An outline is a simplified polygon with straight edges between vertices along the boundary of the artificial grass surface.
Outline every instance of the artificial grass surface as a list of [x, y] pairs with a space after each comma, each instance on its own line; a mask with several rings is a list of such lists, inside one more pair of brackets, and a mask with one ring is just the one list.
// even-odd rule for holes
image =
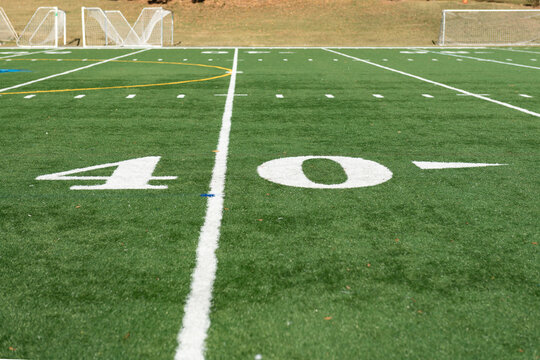
[[[206, 356], [210, 359], [251, 359], [260, 353], [264, 359], [427, 358], [535, 358], [540, 355], [537, 339], [539, 310], [538, 207], [538, 123], [535, 117], [320, 50], [274, 49], [257, 54], [240, 49], [236, 94], [234, 105], [217, 272]], [[88, 91], [83, 99], [72, 98], [79, 93], [40, 94], [28, 100], [22, 95], [0, 96], [1, 185], [0, 300], [0, 358], [173, 358], [193, 266], [199, 231], [204, 219], [208, 187], [229, 77], [206, 82], [149, 88]], [[539, 112], [537, 70], [431, 54], [404, 54], [397, 50], [340, 50], [351, 55], [503, 101]], [[275, 184], [258, 176], [259, 165], [277, 158], [309, 155], [362, 157], [390, 168], [393, 178], [377, 186], [352, 189], [304, 189]], [[167, 190], [72, 191], [70, 185], [102, 183], [94, 181], [36, 181], [36, 176], [147, 156], [162, 156], [153, 176], [178, 176], [177, 180], [150, 182], [169, 186]], [[223, 73], [217, 70], [135, 63], [106, 64], [19, 89], [23, 91], [115, 84], [150, 83]], [[142, 61], [184, 61], [232, 68], [232, 53], [207, 54], [194, 50], [151, 50], [133, 56]], [[343, 182], [347, 177], [340, 165], [327, 159], [307, 160], [301, 169], [314, 182], [330, 184]], [[411, 161], [482, 162], [508, 164], [500, 167], [435, 170], [420, 170]], [[71, 62], [31, 62], [34, 78], [72, 68]], [[79, 50], [50, 57], [111, 59], [120, 52]], [[533, 53], [512, 53], [513, 62], [532, 64]], [[472, 49], [467, 56], [499, 56], [501, 49], [475, 55]], [[113, 169], [104, 169], [87, 175], [108, 176]], [[12, 74], [0, 74], [10, 84], [17, 84]], [[0, 60], [0, 68], [20, 64]]]

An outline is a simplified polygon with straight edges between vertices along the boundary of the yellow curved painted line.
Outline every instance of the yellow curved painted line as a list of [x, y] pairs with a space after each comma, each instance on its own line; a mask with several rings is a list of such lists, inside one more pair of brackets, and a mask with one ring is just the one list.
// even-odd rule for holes
[[[207, 81], [229, 76], [231, 75], [232, 69], [219, 66], [211, 65], [187, 63], [168, 62], [158, 61], [143, 61], [121, 60], [114, 60], [110, 62], [140, 63], [163, 64], [193, 66], [214, 68], [224, 70], [228, 72], [224, 74], [207, 78], [187, 80], [173, 82], [152, 84], [126, 85], [122, 86], [100, 87], [89, 88], [69, 89], [41, 90], [35, 91], [13, 92], [7, 92], [1, 94], [3, 95], [30, 94], [43, 93], [73, 92], [74, 91], [89, 91], [96, 90], [115, 89], [132, 88], [151, 87], [173, 85], [187, 83]], [[59, 59], [12, 59], [12, 61], [56, 61]], [[82, 61], [82, 59], [62, 59], [62, 61]], [[89, 62], [98, 62], [104, 60], [88, 59]]]

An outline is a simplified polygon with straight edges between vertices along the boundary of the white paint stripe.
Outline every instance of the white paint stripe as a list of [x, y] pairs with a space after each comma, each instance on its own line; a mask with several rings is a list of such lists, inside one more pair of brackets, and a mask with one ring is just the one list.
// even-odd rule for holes
[[25, 99], [30, 99], [36, 96], [36, 95], [33, 94], [31, 95], [24, 96]]
[[131, 99], [136, 97], [136, 94], [128, 94], [130, 95], [126, 96], [127, 99]]
[[185, 94], [180, 94], [176, 97], [179, 98], [185, 98]]
[[451, 162], [436, 162], [416, 161], [412, 161], [412, 163], [421, 169], [444, 169], [467, 168], [481, 167], [498, 166], [503, 166], [508, 164], [503, 164], [473, 163]]
[[323, 50], [331, 52], [363, 62], [367, 64], [400, 74], [406, 76], [422, 81], [467, 95], [473, 96], [473, 97], [490, 102], [509, 108], [537, 117], [540, 117], [540, 114], [529, 110], [506, 103], [496, 100], [480, 95], [476, 94], [457, 88], [441, 83], [437, 82], [408, 73], [388, 67], [378, 64], [361, 59], [342, 53], [329, 49], [323, 47]]
[[[185, 306], [182, 328], [178, 336], [179, 345], [175, 355], [175, 360], [193, 360], [204, 359], [205, 342], [210, 324], [209, 318], [213, 285], [217, 268], [217, 260], [215, 252], [218, 247], [224, 200], [222, 196], [208, 197], [207, 204], [207, 211], [204, 224], [201, 229], [197, 251], [197, 263], [192, 276], [191, 290]], [[224, 194], [229, 140], [231, 125], [238, 59], [238, 49], [235, 47], [233, 66], [217, 149], [214, 167], [210, 184], [209, 194]]]
[[30, 55], [32, 55], [45, 52], [49, 50], [41, 50], [43, 51], [31, 52], [23, 52], [23, 53], [6, 56], [0, 57], [0, 59], [5, 59], [15, 57]]
[[[446, 53], [438, 52], [431, 51], [431, 53], [435, 53], [441, 55], [450, 56], [475, 60], [483, 62], [490, 62], [499, 64], [508, 65], [527, 68], [533, 69], [540, 70], [540, 67], [531, 66], [527, 65], [520, 64], [508, 62], [489, 59], [486, 59], [468, 56], [463, 55]], [[508, 60], [512, 60], [510, 59], [505, 59]]]
[[[234, 96], [238, 96], [243, 97], [248, 96], [248, 94], [234, 94]], [[230, 96], [227, 94], [214, 94], [214, 96]]]
[[[247, 46], [241, 47], [225, 46], [183, 47], [171, 46], [158, 48], [161, 50], [183, 50], [206, 49], [236, 49], [234, 48], [243, 49], [322, 49], [331, 47], [335, 49], [375, 49], [373, 50], [382, 49], [433, 49], [433, 46], [389, 46], [375, 46], [367, 47], [369, 46], [358, 47], [348, 46], [337, 47], [330, 45], [324, 46], [296, 46], [268, 47]], [[485, 46], [478, 46], [474, 47], [468, 46], [457, 46], [453, 47], [445, 47], [445, 49], [465, 49], [463, 50], [489, 49]], [[137, 49], [137, 47], [131, 47], [127, 46], [123, 47], [103, 46], [96, 46], [91, 49]], [[62, 48], [58, 50], [67, 49], [74, 51], [78, 50], [83, 51], [88, 50], [85, 48], [75, 48], [72, 47], [68, 48]], [[2, 50], [20, 50], [20, 47], [2, 47]]]
[[[473, 94], [469, 94], [459, 93], [455, 95], [459, 96], [473, 96]], [[484, 93], [482, 94], [476, 94], [474, 95], [486, 96], [486, 97], [491, 95], [489, 94]]]
[[282, 94], [276, 94], [276, 98], [284, 98], [284, 95]]
[[377, 98], [384, 98], [384, 96], [380, 94], [373, 94], [371, 95]]
[[494, 48], [494, 49], [502, 51], [506, 51], [517, 52], [525, 53], [540, 54], [540, 52], [531, 51], [527, 50], [519, 50], [515, 49], [501, 48]]
[[330, 94], [326, 94], [324, 95], [328, 98], [334, 98], [334, 95]]
[[519, 96], [527, 98], [532, 98], [532, 96], [525, 94], [519, 94]]
[[0, 89], [0, 93], [10, 90], [22, 87], [28, 85], [43, 81], [53, 78], [65, 75], [96, 66], [115, 60], [132, 55], [138, 53], [149, 50], [150, 49], [144, 49], [135, 52], [123, 55], [95, 63], [78, 68], [45, 77], [9, 87], [8, 88]]
[[433, 98], [435, 97], [429, 94], [422, 94], [423, 97], [429, 98]]
[[80, 95], [78, 95], [73, 98], [78, 99], [80, 99], [86, 96], [83, 94]]

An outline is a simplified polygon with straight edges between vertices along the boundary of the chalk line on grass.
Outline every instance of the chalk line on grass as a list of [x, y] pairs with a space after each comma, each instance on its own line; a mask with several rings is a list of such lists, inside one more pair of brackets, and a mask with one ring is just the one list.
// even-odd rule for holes
[[475, 57], [462, 55], [458, 54], [454, 54], [439, 52], [430, 51], [430, 53], [441, 55], [457, 57], [459, 61], [459, 58], [463, 58], [484, 62], [488, 62], [506, 65], [528, 68], [538, 70], [540, 70], [540, 67], [533, 66], [520, 64], [511, 62], [508, 62], [511, 59], [507, 59], [508, 61], [501, 61], [490, 59], [479, 58]]
[[402, 71], [359, 58], [336, 51], [326, 48], [321, 48], [323, 50], [337, 54], [374, 66], [406, 76], [422, 81], [467, 95], [486, 101], [490, 102], [515, 110], [537, 117], [540, 117], [540, 114], [526, 109], [493, 99], [477, 94], [472, 93], [465, 90], [434, 81]]
[[34, 80], [2, 89], [0, 89], [0, 93], [10, 90], [22, 87], [39, 82], [47, 80], [53, 78], [65, 75], [72, 73], [89, 68], [103, 64], [122, 58], [139, 53], [144, 51], [151, 50], [149, 49], [142, 49], [142, 50], [105, 60], [78, 68], [66, 71], [61, 73], [50, 75], [49, 76]]
[[[205, 342], [210, 324], [210, 312], [212, 293], [217, 267], [217, 258], [215, 252], [218, 247], [224, 200], [223, 196], [207, 197], [207, 211], [204, 223], [201, 229], [197, 251], [196, 265], [192, 275], [191, 289], [184, 308], [184, 316], [181, 329], [177, 337], [179, 345], [176, 351], [175, 360], [197, 360], [204, 359]], [[238, 47], [234, 51], [233, 67], [224, 110], [215, 159], [215, 163], [210, 184], [209, 194], [224, 194], [228, 151], [236, 79], [238, 59]]]

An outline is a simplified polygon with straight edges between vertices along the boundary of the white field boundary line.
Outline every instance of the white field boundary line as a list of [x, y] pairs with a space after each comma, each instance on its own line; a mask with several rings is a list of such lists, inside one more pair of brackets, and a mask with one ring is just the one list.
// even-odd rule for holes
[[429, 53], [441, 55], [450, 56], [475, 60], [483, 62], [489, 62], [501, 64], [514, 66], [540, 70], [540, 67], [533, 66], [520, 64], [516, 63], [507, 62], [490, 59], [487, 59], [474, 57], [463, 55], [446, 53], [442, 52], [428, 51]]
[[96, 66], [125, 57], [139, 53], [144, 51], [151, 50], [149, 49], [144, 49], [135, 52], [126, 54], [112, 58], [99, 62], [88, 65], [78, 68], [66, 71], [61, 73], [55, 74], [45, 77], [20, 84], [9, 87], [8, 88], [0, 89], [0, 93], [10, 90], [22, 87], [39, 82], [47, 80], [53, 78], [65, 75], [82, 70], [90, 68]]
[[507, 51], [516, 52], [525, 53], [536, 54], [540, 54], [540, 52], [539, 52], [524, 50], [511, 49], [505, 48], [498, 48], [495, 50]]
[[223, 212], [224, 196], [218, 196], [224, 194], [230, 131], [238, 61], [238, 48], [234, 52], [233, 64], [218, 143], [212, 175], [209, 193], [216, 195], [207, 199], [207, 211], [204, 223], [201, 229], [197, 251], [197, 257], [196, 266], [192, 275], [191, 289], [184, 308], [184, 316], [182, 326], [177, 338], [179, 345], [176, 351], [175, 360], [204, 360], [205, 342], [210, 324], [210, 312], [212, 293], [217, 267], [217, 258], [215, 253], [218, 247], [221, 223]]
[[477, 94], [472, 93], [467, 91], [441, 83], [408, 73], [402, 71], [378, 64], [362, 59], [342, 53], [329, 49], [324, 48], [323, 50], [347, 57], [352, 59], [393, 72], [416, 79], [422, 81], [467, 95], [486, 101], [490, 102], [512, 109], [537, 117], [540, 117], [540, 114], [523, 108], [519, 107], [500, 101], [496, 100]]
[[[23, 56], [27, 56], [42, 53], [48, 51], [50, 51], [50, 48], [49, 50], [45, 50], [33, 52], [24, 52], [24, 51], [18, 54], [15, 54], [7, 56], [0, 57], [0, 60], [14, 57]], [[0, 48], [0, 53], [2, 50], [2, 48]]]
[[[367, 47], [369, 46], [359, 47], [337, 47], [330, 45], [324, 46], [285, 46], [281, 47], [255, 46], [244, 47], [234, 46], [204, 46], [182, 47], [163, 47], [155, 48], [153, 49], [166, 50], [185, 50], [226, 49], [234, 50], [235, 49], [243, 50], [250, 49], [314, 49], [318, 50], [326, 48], [341, 49], [375, 49], [373, 50], [382, 49], [486, 49], [489, 47], [481, 46], [474, 47], [468, 46], [464, 46], [446, 47], [442, 48], [439, 46], [375, 46]], [[125, 49], [140, 49], [140, 47], [123, 47], [103, 46], [101, 47], [93, 47], [90, 49], [108, 49], [112, 50]], [[67, 47], [62, 50], [88, 50], [88, 48]], [[0, 47], [0, 49], [21, 49], [18, 47]], [[53, 51], [61, 50], [54, 48]], [[51, 51], [51, 48], [47, 49]]]

